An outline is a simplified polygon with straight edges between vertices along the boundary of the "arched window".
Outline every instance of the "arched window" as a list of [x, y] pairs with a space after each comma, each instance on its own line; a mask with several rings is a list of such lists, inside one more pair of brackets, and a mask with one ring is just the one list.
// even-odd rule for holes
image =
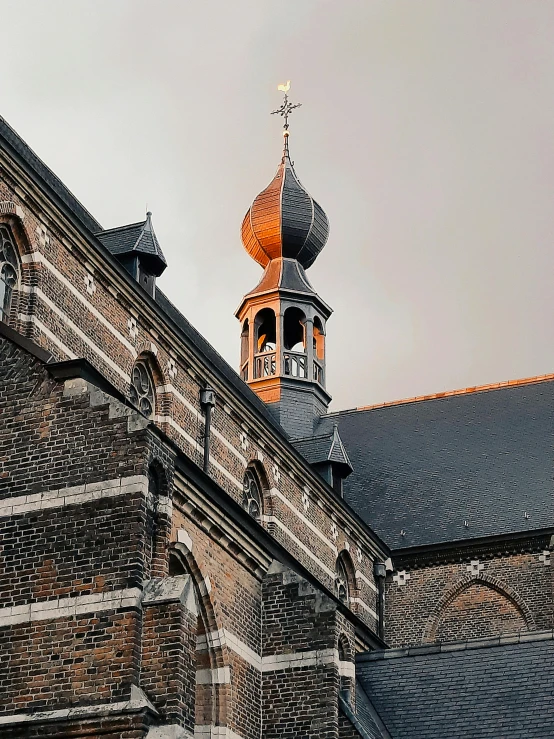
[[266, 352], [271, 352], [275, 351], [276, 345], [276, 324], [275, 313], [269, 308], [264, 308], [257, 314], [255, 319], [256, 333], [256, 349], [257, 353]]
[[153, 417], [155, 409], [155, 396], [154, 385], [151, 373], [147, 363], [143, 360], [138, 360], [133, 369], [131, 377], [130, 396], [131, 401], [143, 414], [149, 418]]
[[255, 472], [251, 469], [247, 469], [243, 481], [243, 493], [242, 504], [244, 509], [257, 520], [260, 520], [262, 511], [262, 502], [261, 487]]
[[324, 359], [324, 331], [322, 323], [318, 316], [314, 317], [313, 332], [313, 342], [314, 354], [317, 359], [322, 360]]
[[160, 495], [161, 488], [160, 481], [160, 475], [158, 471], [154, 465], [150, 465], [148, 469], [148, 493], [156, 498]]
[[284, 316], [284, 349], [294, 351], [305, 352], [305, 327], [306, 315], [298, 308], [294, 307], [290, 307], [286, 309]]
[[248, 370], [249, 348], [249, 323], [248, 319], [245, 319], [241, 333], [241, 376], [244, 381], [248, 380]]
[[0, 224], [0, 320], [7, 320], [9, 314], [13, 290], [16, 285], [18, 280], [19, 268], [17, 252], [12, 235], [9, 229], [6, 225]]
[[336, 570], [335, 587], [336, 593], [340, 601], [345, 604], [348, 604], [350, 599], [348, 576], [347, 570], [343, 559], [339, 557], [336, 564]]
[[256, 345], [254, 350], [258, 355], [255, 360], [254, 375], [256, 378], [267, 377], [276, 374], [276, 322], [275, 313], [270, 308], [264, 308], [256, 315], [254, 324]]

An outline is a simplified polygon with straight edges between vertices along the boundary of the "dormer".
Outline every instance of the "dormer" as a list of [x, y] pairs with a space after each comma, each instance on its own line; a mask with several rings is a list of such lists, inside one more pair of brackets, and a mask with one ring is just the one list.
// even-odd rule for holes
[[96, 234], [97, 238], [118, 260], [148, 294], [154, 297], [155, 293], [155, 281], [163, 272], [167, 265], [166, 261], [152, 226], [152, 213], [148, 212], [145, 221], [102, 231]]

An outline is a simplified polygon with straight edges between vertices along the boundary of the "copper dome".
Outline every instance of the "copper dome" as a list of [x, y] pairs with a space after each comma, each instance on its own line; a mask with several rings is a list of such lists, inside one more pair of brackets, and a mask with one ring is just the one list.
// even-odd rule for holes
[[244, 218], [242, 225], [242, 240], [245, 248], [252, 258], [265, 268], [272, 259], [281, 258], [295, 259], [305, 268], [311, 266], [327, 241], [329, 228], [327, 216], [319, 205], [304, 189], [297, 177], [286, 149], [281, 163], [272, 182], [256, 198]]

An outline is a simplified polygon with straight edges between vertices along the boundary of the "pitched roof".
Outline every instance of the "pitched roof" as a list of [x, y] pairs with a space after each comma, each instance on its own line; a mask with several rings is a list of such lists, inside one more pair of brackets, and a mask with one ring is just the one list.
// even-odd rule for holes
[[310, 283], [303, 267], [296, 260], [284, 258], [275, 258], [270, 261], [266, 267], [258, 285], [245, 296], [254, 295], [275, 290], [288, 290], [296, 292], [305, 293], [315, 297], [316, 293]]
[[344, 486], [344, 498], [392, 549], [397, 549], [554, 527], [553, 463], [554, 407], [554, 375], [480, 391], [451, 394], [426, 400], [331, 414], [323, 419], [320, 430], [336, 422], [354, 469]]
[[356, 675], [393, 739], [460, 739], [468, 737], [490, 737], [494, 739], [543, 739], [554, 734], [554, 632], [549, 631], [406, 649], [388, 650], [361, 655], [357, 660]]
[[114, 256], [119, 256], [133, 253], [142, 254], [154, 260], [157, 275], [161, 274], [167, 265], [166, 261], [153, 228], [151, 218], [151, 213], [149, 212], [145, 221], [140, 222], [102, 231], [95, 235], [101, 242]]

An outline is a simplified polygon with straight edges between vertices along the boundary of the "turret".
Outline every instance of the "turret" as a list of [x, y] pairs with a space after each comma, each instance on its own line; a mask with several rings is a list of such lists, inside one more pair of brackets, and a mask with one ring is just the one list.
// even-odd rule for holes
[[331, 398], [326, 390], [325, 353], [326, 324], [333, 310], [317, 295], [305, 272], [314, 262], [326, 243], [329, 232], [329, 223], [324, 211], [305, 189], [298, 178], [289, 151], [288, 115], [292, 109], [285, 93], [285, 100], [278, 112], [285, 116], [284, 143], [283, 155], [273, 180], [255, 199], [244, 218], [242, 226], [242, 241], [249, 255], [265, 269], [258, 286], [245, 296], [236, 313], [242, 327], [240, 375], [268, 405], [286, 431], [294, 438], [310, 436], [319, 417], [326, 412]]

